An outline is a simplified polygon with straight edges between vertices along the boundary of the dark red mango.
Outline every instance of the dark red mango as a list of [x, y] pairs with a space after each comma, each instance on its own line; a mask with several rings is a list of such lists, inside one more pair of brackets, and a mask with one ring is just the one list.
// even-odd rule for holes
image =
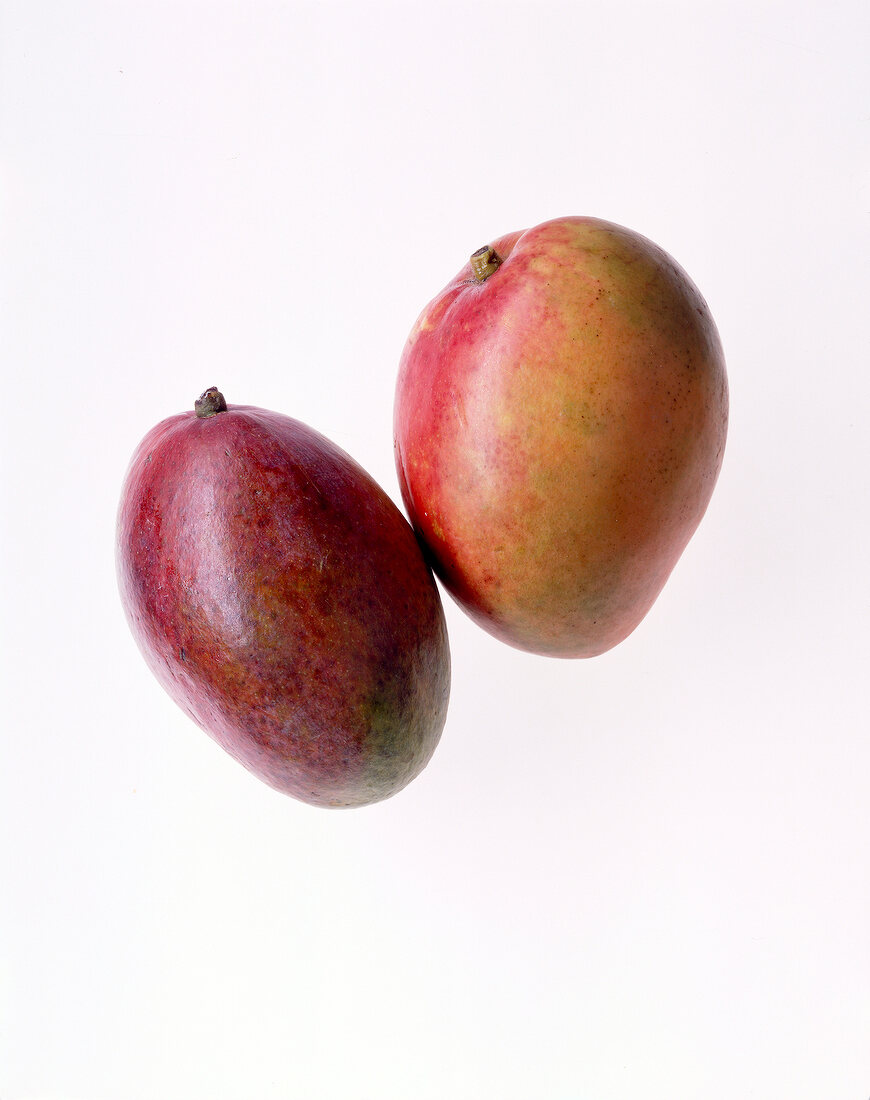
[[450, 667], [445, 621], [438, 591], [409, 524], [379, 485], [349, 456], [317, 432], [293, 419], [255, 407], [226, 406], [217, 390], [209, 390], [197, 403], [197, 410], [168, 418], [149, 432], [134, 455], [123, 490], [117, 529], [117, 563], [122, 600], [134, 635], [149, 666], [175, 701], [232, 756], [271, 786], [305, 802], [323, 806], [357, 806], [387, 798], [408, 784], [427, 764], [440, 738], [448, 704]]

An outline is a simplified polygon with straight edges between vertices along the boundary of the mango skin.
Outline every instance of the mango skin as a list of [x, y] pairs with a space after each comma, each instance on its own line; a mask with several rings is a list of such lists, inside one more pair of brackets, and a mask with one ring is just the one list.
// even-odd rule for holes
[[436, 747], [445, 722], [450, 682], [450, 659], [443, 611], [437, 587], [408, 522], [376, 482], [342, 450], [301, 422], [258, 408], [234, 405], [204, 420], [189, 412], [164, 420], [147, 434], [133, 457], [123, 489], [117, 528], [117, 565], [121, 597], [133, 635], [153, 673], [176, 702], [233, 757], [273, 788], [317, 806], [360, 806], [392, 796], [422, 771]]
[[469, 263], [423, 311], [410, 334], [400, 362], [394, 410], [396, 464], [404, 504], [436, 572], [454, 599], [485, 629], [511, 646], [544, 655], [573, 658], [598, 656], [627, 638], [651, 608], [706, 510], [721, 468], [727, 433], [729, 394], [723, 350], [710, 310], [687, 274], [657, 245], [631, 230], [595, 218], [567, 217], [491, 242], [503, 264], [483, 282], [474, 281]]

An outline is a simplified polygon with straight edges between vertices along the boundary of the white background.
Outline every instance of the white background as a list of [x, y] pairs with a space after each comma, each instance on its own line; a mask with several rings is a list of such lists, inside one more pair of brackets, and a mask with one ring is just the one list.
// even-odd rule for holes
[[[868, 247], [870, 243], [870, 18], [863, 2], [461, 4], [0, 3], [0, 157], [2, 161], [2, 763], [0, 775], [0, 1095], [1, 1100], [763, 1100], [866, 1100], [870, 1093], [870, 720], [868, 716]], [[430, 768], [394, 800], [361, 811], [317, 811], [271, 791], [230, 760], [170, 702], [146, 670], [120, 613], [112, 540], [121, 477], [142, 434], [216, 383], [231, 401], [275, 408], [312, 424], [351, 452], [398, 501], [390, 429], [397, 358], [416, 315], [477, 247], [498, 235], [565, 214], [597, 214], [637, 229], [671, 252], [701, 288], [718, 322], [729, 364], [733, 418], [724, 468], [707, 516], [652, 612], [629, 640], [593, 662], [543, 660], [505, 648], [475, 627], [447, 600], [455, 677], [447, 728]]]

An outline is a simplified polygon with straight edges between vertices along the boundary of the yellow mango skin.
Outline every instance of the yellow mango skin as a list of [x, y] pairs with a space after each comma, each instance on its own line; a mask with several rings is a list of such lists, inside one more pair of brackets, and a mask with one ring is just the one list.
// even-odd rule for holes
[[569, 216], [491, 242], [502, 263], [484, 282], [475, 281], [468, 263], [419, 316], [402, 354], [396, 391], [394, 425], [397, 469], [404, 504], [435, 570], [451, 595], [479, 624], [506, 643], [539, 654], [568, 658], [592, 657], [615, 647], [637, 627], [654, 603], [708, 506], [722, 463], [728, 424], [728, 384], [721, 342], [706, 302], [685, 272], [658, 246], [631, 230], [594, 218]]

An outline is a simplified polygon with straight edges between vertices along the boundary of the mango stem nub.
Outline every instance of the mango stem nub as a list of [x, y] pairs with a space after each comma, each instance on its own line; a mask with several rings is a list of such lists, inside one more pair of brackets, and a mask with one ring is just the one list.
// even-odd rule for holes
[[502, 260], [491, 246], [485, 245], [473, 253], [470, 258], [472, 273], [477, 282], [483, 282], [496, 271], [502, 262]]
[[219, 413], [227, 410], [227, 405], [223, 394], [215, 387], [209, 387], [195, 402], [195, 412], [198, 418], [207, 418]]

